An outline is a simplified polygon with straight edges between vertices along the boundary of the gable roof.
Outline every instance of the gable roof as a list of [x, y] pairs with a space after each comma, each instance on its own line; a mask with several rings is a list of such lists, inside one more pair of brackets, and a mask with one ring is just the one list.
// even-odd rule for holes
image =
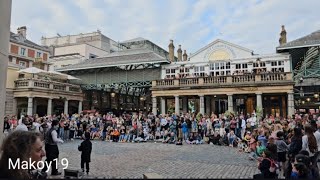
[[320, 44], [320, 30], [313, 32], [312, 33], [297, 39], [289, 42], [277, 47], [277, 50], [286, 49], [298, 48], [302, 47], [319, 46]]
[[113, 53], [110, 54], [104, 57], [98, 58], [88, 59], [84, 61], [77, 64], [71, 65], [57, 69], [59, 71], [79, 70], [86, 69], [90, 69], [107, 67], [111, 67], [123, 65], [132, 65], [137, 64], [154, 63], [165, 62], [169, 63], [170, 61], [167, 59], [157, 54], [151, 50], [147, 49], [128, 49], [130, 50], [125, 50]]
[[212, 42], [204, 47], [195, 52], [196, 53], [191, 54], [190, 58], [193, 57], [206, 49], [219, 42], [226, 44], [230, 46], [232, 46], [243, 50], [251, 53], [252, 52], [254, 51], [247, 48], [240, 46], [239, 45], [228, 42], [221, 39], [216, 39], [216, 40]]
[[50, 52], [50, 50], [46, 47], [39, 45], [23, 37], [22, 35], [16, 34], [12, 32], [10, 32], [10, 42], [12, 42], [23, 45], [29, 47], [37, 49], [48, 52]]

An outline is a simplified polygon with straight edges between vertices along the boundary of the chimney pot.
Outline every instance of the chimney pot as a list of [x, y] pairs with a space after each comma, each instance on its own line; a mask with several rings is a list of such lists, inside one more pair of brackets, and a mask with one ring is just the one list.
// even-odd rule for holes
[[170, 40], [170, 43], [168, 47], [169, 47], [169, 59], [172, 63], [174, 60], [174, 47], [173, 40]]
[[182, 54], [181, 45], [179, 45], [179, 49], [177, 50], [178, 56], [178, 61], [182, 61]]
[[26, 26], [22, 26], [17, 29], [17, 34], [23, 36], [25, 39], [26, 37], [26, 33], [27, 29]]
[[183, 61], [187, 61], [188, 56], [186, 52], [186, 50], [184, 50], [183, 59]]

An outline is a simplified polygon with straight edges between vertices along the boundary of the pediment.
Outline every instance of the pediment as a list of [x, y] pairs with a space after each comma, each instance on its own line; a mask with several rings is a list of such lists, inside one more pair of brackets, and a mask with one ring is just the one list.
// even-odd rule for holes
[[241, 58], [246, 58], [252, 56], [252, 50], [246, 48], [226, 41], [219, 39], [218, 39], [202, 48], [190, 56], [190, 61], [206, 61], [212, 61], [229, 60]]

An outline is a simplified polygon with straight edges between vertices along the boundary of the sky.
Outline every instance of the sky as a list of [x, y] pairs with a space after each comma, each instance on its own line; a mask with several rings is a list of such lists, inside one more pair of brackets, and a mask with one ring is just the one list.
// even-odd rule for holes
[[187, 53], [193, 53], [217, 39], [221, 39], [244, 47], [252, 50], [258, 54], [266, 54], [275, 53], [276, 48], [279, 44], [281, 25], [285, 25], [287, 33], [287, 40], [291, 41], [311, 33], [320, 29], [319, 9], [320, 5], [320, 0], [265, 0], [12, 0], [11, 31], [16, 33], [16, 29], [21, 26], [27, 26], [27, 38], [40, 44], [42, 37], [55, 37], [58, 32], [61, 36], [92, 32], [99, 30], [106, 36], [116, 41], [123, 41], [139, 37], [145, 38], [167, 50], [171, 38], [176, 48], [180, 44]]

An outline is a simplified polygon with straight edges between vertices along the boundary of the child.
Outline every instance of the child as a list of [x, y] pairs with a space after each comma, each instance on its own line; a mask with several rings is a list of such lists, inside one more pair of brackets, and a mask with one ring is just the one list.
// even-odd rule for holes
[[81, 155], [81, 168], [83, 173], [84, 171], [84, 164], [86, 164], [86, 170], [87, 176], [89, 173], [89, 164], [91, 160], [91, 158], [92, 144], [90, 140], [90, 134], [89, 132], [85, 132], [85, 140], [80, 144], [82, 145], [78, 146], [78, 150], [82, 152]]
[[288, 145], [285, 143], [284, 138], [284, 133], [282, 131], [278, 131], [276, 135], [277, 137], [277, 141], [276, 139], [275, 143], [277, 147], [278, 163], [279, 161], [279, 163], [282, 168], [283, 172], [282, 170], [283, 173], [285, 169], [284, 163], [285, 165], [286, 160], [286, 156], [288, 149]]

